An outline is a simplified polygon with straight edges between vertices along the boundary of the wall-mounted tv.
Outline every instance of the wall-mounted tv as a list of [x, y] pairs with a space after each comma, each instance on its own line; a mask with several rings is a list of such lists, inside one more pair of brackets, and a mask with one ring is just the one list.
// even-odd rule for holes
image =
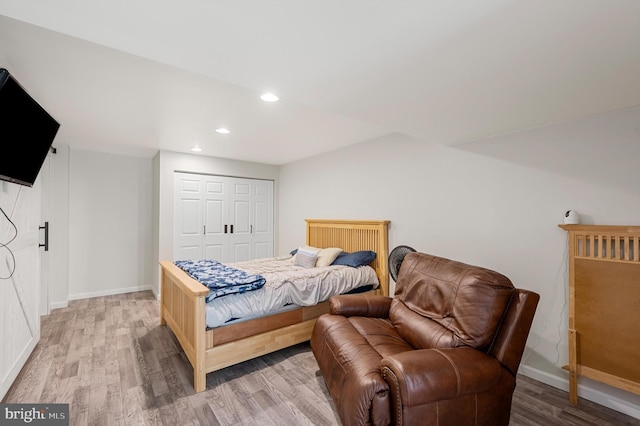
[[4, 180], [27, 186], [32, 186], [36, 179], [57, 132], [60, 124], [40, 106], [12, 76], [6, 69], [0, 67], [0, 180]]

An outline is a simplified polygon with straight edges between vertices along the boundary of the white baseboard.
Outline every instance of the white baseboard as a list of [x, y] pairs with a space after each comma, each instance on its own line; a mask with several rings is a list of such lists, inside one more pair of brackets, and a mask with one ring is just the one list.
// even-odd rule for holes
[[[640, 419], [640, 406], [631, 402], [598, 389], [588, 383], [578, 383], [578, 397], [583, 398], [635, 418]], [[525, 365], [521, 365], [518, 372], [523, 375], [546, 384], [562, 390], [568, 392], [569, 388], [569, 383], [568, 378], [556, 376], [547, 372]], [[579, 381], [588, 381], [588, 379], [580, 378]], [[622, 390], [614, 389], [622, 393]]]
[[160, 300], [161, 295], [160, 294], [158, 290], [154, 287], [153, 286], [149, 288], [151, 289], [151, 290], [157, 300]]
[[157, 294], [153, 286], [140, 286], [138, 287], [132, 287], [96, 292], [82, 293], [71, 295], [69, 296], [69, 300], [65, 301], [53, 302], [51, 303], [50, 310], [68, 307], [68, 302], [71, 300], [75, 300], [119, 294], [141, 291], [151, 290], [158, 301], [161, 295]]
[[51, 303], [50, 307], [50, 311], [51, 310], [62, 308], [66, 308], [68, 305], [68, 299], [67, 301], [57, 302], [55, 302]]
[[69, 300], [75, 300], [106, 296], [120, 294], [135, 292], [141, 291], [152, 290], [152, 286], [148, 285], [147, 286], [129, 287], [116, 289], [112, 289], [94, 292], [83, 293], [73, 294], [69, 295]]

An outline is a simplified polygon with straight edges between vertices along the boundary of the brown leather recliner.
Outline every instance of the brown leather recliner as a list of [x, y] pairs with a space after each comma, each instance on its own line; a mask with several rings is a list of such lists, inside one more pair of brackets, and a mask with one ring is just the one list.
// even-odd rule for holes
[[537, 293], [516, 289], [508, 278], [494, 271], [422, 253], [410, 253], [404, 258], [397, 281], [395, 297], [356, 295], [334, 296], [330, 300], [331, 311], [317, 320], [311, 339], [311, 346], [343, 424], [349, 425], [505, 425], [509, 423], [511, 402], [516, 380], [516, 375], [539, 298]]

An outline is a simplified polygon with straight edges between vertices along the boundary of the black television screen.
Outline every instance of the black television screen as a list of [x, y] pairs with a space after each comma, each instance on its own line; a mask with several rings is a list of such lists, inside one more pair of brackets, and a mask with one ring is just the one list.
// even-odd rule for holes
[[54, 119], [33, 99], [11, 75], [6, 69], [0, 68], [0, 179], [28, 186], [33, 185], [59, 128], [59, 123]]

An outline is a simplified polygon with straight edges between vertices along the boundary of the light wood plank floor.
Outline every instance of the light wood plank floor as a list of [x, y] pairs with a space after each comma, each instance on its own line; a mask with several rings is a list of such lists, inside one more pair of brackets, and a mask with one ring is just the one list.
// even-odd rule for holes
[[[149, 291], [74, 301], [66, 308], [56, 310], [42, 320], [41, 340], [3, 402], [10, 403], [70, 403], [71, 425], [280, 425], [338, 425], [339, 421], [308, 344], [302, 344], [209, 374], [205, 393], [194, 394], [192, 384], [192, 370], [171, 332], [159, 324], [158, 303]], [[566, 393], [520, 375], [514, 396], [511, 425], [640, 425], [640, 421], [582, 399], [577, 406], [569, 404]]]

